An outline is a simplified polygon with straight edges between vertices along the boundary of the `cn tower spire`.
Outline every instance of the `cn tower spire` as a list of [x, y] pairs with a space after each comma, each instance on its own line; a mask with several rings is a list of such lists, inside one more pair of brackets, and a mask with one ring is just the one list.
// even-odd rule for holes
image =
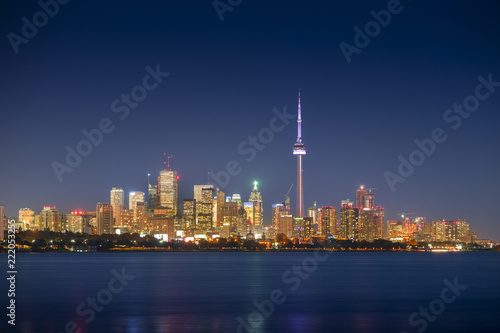
[[305, 212], [304, 209], [303, 186], [302, 169], [302, 155], [306, 155], [306, 148], [302, 141], [301, 124], [302, 124], [301, 111], [300, 92], [299, 88], [298, 97], [298, 111], [297, 122], [298, 126], [297, 139], [294, 145], [293, 150], [293, 154], [297, 156], [297, 202], [296, 217], [303, 217]]
[[300, 93], [300, 88], [298, 91], [298, 116], [297, 120], [298, 126], [298, 130], [297, 143], [301, 143], [302, 142], [301, 127], [302, 120], [301, 117], [301, 110]]

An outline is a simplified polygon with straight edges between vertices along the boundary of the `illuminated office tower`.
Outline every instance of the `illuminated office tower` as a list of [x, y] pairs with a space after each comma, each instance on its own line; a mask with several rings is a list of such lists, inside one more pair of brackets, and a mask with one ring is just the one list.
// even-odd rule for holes
[[442, 242], [470, 242], [470, 230], [469, 223], [464, 220], [452, 221], [442, 220], [432, 221], [432, 235], [433, 241]]
[[148, 212], [150, 213], [154, 213], [154, 208], [155, 210], [158, 206], [158, 199], [157, 197], [158, 189], [157, 185], [154, 185], [148, 184]]
[[372, 242], [376, 239], [382, 239], [383, 228], [384, 210], [384, 207], [375, 206], [374, 201], [375, 193], [372, 193], [372, 188], [369, 188], [367, 192], [362, 184], [356, 192], [357, 207], [359, 211], [359, 226], [358, 239]]
[[340, 238], [349, 239], [357, 241], [359, 238], [359, 211], [358, 207], [354, 207], [352, 202], [348, 200], [341, 200], [340, 225]]
[[257, 187], [258, 183], [257, 181], [254, 181], [254, 187], [252, 190], [250, 194], [249, 201], [250, 202], [254, 203], [254, 207], [255, 209], [253, 213], [253, 218], [252, 222], [255, 228], [256, 227], [260, 227], [263, 223], [263, 216], [262, 197], [260, 192], [259, 192]]
[[196, 202], [197, 222], [197, 229], [205, 232], [211, 230], [213, 226], [213, 204], [215, 189], [212, 187], [202, 188], [202, 193], [199, 205], [197, 200]]
[[202, 195], [203, 189], [208, 188], [210, 188], [215, 189], [214, 185], [210, 184], [206, 184], [208, 185], [194, 185], [194, 198], [196, 201], [197, 202], [201, 203], [202, 199]]
[[297, 156], [297, 204], [296, 217], [303, 217], [305, 212], [304, 211], [303, 184], [303, 180], [302, 173], [303, 172], [302, 165], [302, 156], [306, 154], [306, 148], [302, 141], [301, 126], [302, 121], [301, 116], [300, 90], [299, 89], [298, 100], [298, 117], [297, 119], [298, 129], [296, 142], [293, 147], [293, 154]]
[[312, 218], [313, 220], [313, 225], [316, 231], [321, 234], [319, 226], [320, 222], [319, 220], [318, 222], [318, 214], [320, 209], [321, 208], [317, 207], [317, 203], [315, 200], [313, 207], [308, 208], [307, 212], [307, 216]]
[[194, 199], [184, 199], [183, 202], [183, 214], [185, 226], [186, 229], [196, 228], [196, 200]]
[[323, 206], [321, 209], [321, 219], [318, 224], [318, 231], [322, 235], [326, 236], [327, 235], [332, 235], [338, 237], [337, 223], [336, 212], [336, 207], [328, 206]]
[[97, 235], [107, 234], [111, 233], [113, 222], [113, 211], [111, 205], [107, 203], [97, 203], [96, 211], [97, 227]]
[[122, 188], [119, 188], [113, 187], [110, 192], [110, 204], [113, 208], [113, 209], [118, 206], [125, 206], [125, 202], [124, 191]]
[[244, 207], [240, 206], [239, 206], [237, 202], [235, 202], [238, 207], [238, 213], [237, 232], [238, 234], [243, 236], [248, 234], [252, 230], [252, 226], [250, 221], [248, 220], [246, 211], [245, 211]]
[[5, 206], [0, 206], [0, 239], [4, 239], [4, 231], [6, 226], [5, 225], [4, 207]]
[[[229, 235], [236, 235], [238, 228], [238, 224], [240, 217], [240, 208], [236, 202], [226, 202], [222, 208], [221, 213], [221, 220], [223, 228], [225, 233], [229, 232]], [[229, 228], [229, 230], [225, 229]]]
[[[136, 218], [135, 217], [135, 211], [133, 210], [127, 209], [123, 209], [121, 212], [121, 216], [119, 224], [117, 224], [117, 227], [124, 232], [128, 231], [133, 232]], [[113, 211], [113, 215], [114, 217], [114, 213]]]
[[378, 206], [377, 206], [373, 208], [373, 222], [374, 226], [373, 231], [374, 231], [373, 235], [373, 239], [383, 239], [384, 230], [383, 230], [385, 214], [385, 210], [384, 207]]
[[366, 208], [372, 209], [374, 206], [374, 199], [375, 193], [372, 193], [372, 188], [369, 188], [366, 192], [364, 185], [361, 185], [359, 189], [356, 192], [356, 207], [361, 208], [359, 209]]
[[158, 208], [165, 208], [171, 211], [170, 216], [175, 216], [178, 212], [178, 183], [179, 177], [176, 171], [172, 171], [171, 166], [171, 158], [169, 155], [168, 159], [168, 163], [164, 160], [164, 170], [160, 171], [160, 174], [158, 178]]
[[255, 230], [252, 228], [255, 228], [256, 224], [255, 220], [259, 210], [259, 203], [257, 202], [243, 202], [243, 207], [246, 213], [246, 218], [249, 223], [250, 223], [252, 231], [253, 230]]
[[279, 233], [284, 234], [289, 238], [293, 238], [294, 237], [293, 233], [294, 229], [294, 219], [292, 215], [281, 215], [280, 218], [279, 228], [277, 232], [279, 235]]
[[217, 227], [222, 227], [223, 223], [222, 222], [222, 210], [225, 203], [225, 193], [219, 189], [217, 189], [217, 194], [215, 199], [214, 200], [214, 205], [213, 216], [214, 222]]
[[243, 206], [240, 194], [233, 194], [231, 200], [231, 202], [236, 202], [240, 208], [241, 207]]
[[137, 221], [139, 215], [137, 207], [138, 203], [140, 203], [144, 204], [145, 196], [146, 195], [142, 192], [138, 191], [131, 191], [133, 192], [129, 192], [129, 210], [135, 211], [134, 212], [134, 219]]
[[19, 210], [19, 216], [18, 221], [22, 223], [23, 223], [23, 230], [27, 230], [33, 228], [34, 226], [34, 222], [35, 212], [32, 210], [28, 208], [23, 208]]
[[373, 227], [373, 222], [374, 218], [373, 214], [373, 210], [372, 210], [368, 208], [359, 208], [359, 232], [358, 234], [359, 240], [364, 240], [372, 243], [373, 239], [372, 235], [373, 231], [372, 229]]
[[113, 210], [113, 213], [114, 221], [113, 225], [120, 225], [121, 223], [121, 214], [122, 212], [125, 208], [125, 200], [124, 189], [120, 188], [113, 187], [110, 192], [110, 204]]
[[462, 242], [471, 242], [471, 236], [470, 227], [469, 223], [464, 220], [459, 220], [453, 225], [456, 225], [456, 234], [455, 239]]
[[61, 221], [65, 221], [60, 223], [64, 225], [64, 230], [69, 232], [76, 233], [83, 233], [84, 224], [84, 220], [83, 211], [74, 211], [70, 213], [72, 214], [63, 214], [65, 218], [61, 218]]
[[299, 218], [294, 216], [293, 221], [293, 237], [296, 238], [300, 238], [304, 239], [309, 237], [312, 235], [313, 231], [312, 217], [303, 217]]
[[298, 233], [298, 237], [304, 238], [308, 238], [312, 236], [314, 232], [313, 222], [313, 218], [311, 217], [303, 217], [305, 218], [298, 219], [296, 219], [300, 221], [300, 228], [297, 228]]
[[[202, 210], [202, 199], [203, 189], [210, 188], [214, 190], [215, 192], [215, 188], [213, 184], [209, 184], [205, 185], [194, 185], [193, 190], [194, 198], [196, 202], [196, 212], [197, 214], [201, 212]], [[196, 214], [196, 218], [198, 221], [198, 217]]]
[[358, 190], [356, 190], [356, 207], [358, 207], [362, 208], [364, 203], [364, 197], [367, 192], [364, 188], [364, 184], [363, 186], [362, 184]]
[[55, 206], [44, 206], [43, 209], [40, 214], [40, 230], [45, 231], [49, 231], [60, 232], [60, 217], [58, 211], [57, 211]]
[[133, 230], [126, 230], [132, 233], [133, 232], [140, 232], [144, 227], [146, 222], [147, 216], [147, 207], [146, 203], [143, 201], [141, 202], [137, 202], [135, 211], [134, 212], [135, 219], [134, 228]]
[[218, 199], [216, 195], [216, 193], [212, 201], [212, 226], [214, 229], [218, 227], [219, 226], [218, 221]]
[[283, 204], [273, 204], [272, 207], [272, 226], [275, 230], [279, 230], [279, 225], [282, 208], [285, 205]]
[[149, 214], [150, 213], [154, 213], [154, 208], [155, 210], [158, 206], [158, 198], [157, 200], [158, 189], [157, 185], [154, 185], [150, 183], [150, 175], [148, 172], [148, 205], [147, 205]]

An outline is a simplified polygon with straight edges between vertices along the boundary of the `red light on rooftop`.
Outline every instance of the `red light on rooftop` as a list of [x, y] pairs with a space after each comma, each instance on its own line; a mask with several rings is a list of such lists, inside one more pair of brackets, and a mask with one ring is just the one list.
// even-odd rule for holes
[[179, 180], [180, 176], [178, 175], [177, 174], [176, 179]]

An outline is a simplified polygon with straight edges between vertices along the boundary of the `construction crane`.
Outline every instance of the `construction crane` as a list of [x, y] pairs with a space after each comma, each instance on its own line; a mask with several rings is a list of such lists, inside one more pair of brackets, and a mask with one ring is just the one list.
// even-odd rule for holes
[[285, 204], [289, 206], [290, 200], [289, 194], [294, 184], [292, 183], [286, 195], [285, 196]]
[[405, 218], [405, 216], [410, 215], [416, 214], [414, 213], [407, 213], [403, 212], [401, 213], [400, 214], [402, 219], [404, 220]]

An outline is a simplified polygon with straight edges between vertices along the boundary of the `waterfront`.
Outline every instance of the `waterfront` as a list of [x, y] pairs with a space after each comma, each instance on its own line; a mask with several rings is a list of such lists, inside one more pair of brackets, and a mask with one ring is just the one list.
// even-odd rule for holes
[[[492, 332], [498, 330], [500, 305], [500, 257], [498, 253], [464, 252], [460, 253], [372, 252], [318, 252], [316, 258], [312, 252], [283, 252], [277, 253], [255, 252], [214, 253], [206, 252], [170, 253], [54, 253], [17, 255], [16, 326], [14, 332], [64, 332], [67, 323], [73, 321], [82, 332], [237, 332], [238, 325], [243, 333], [247, 331], [249, 315], [254, 324], [263, 319], [257, 332], [414, 332], [424, 324], [411, 326], [408, 321], [411, 315], [440, 297], [447, 280], [467, 287], [427, 324], [426, 332]], [[118, 271], [134, 277], [121, 286], [118, 280], [112, 287], [120, 292], [105, 292]], [[106, 304], [94, 311], [95, 318], [85, 323], [91, 316], [87, 297], [105, 300]], [[279, 290], [283, 293], [279, 303], [266, 308], [274, 290]], [[7, 291], [7, 284], [3, 282], [2, 289]], [[77, 315], [78, 306], [84, 315]], [[246, 324], [240, 326], [239, 316]], [[259, 312], [256, 302], [264, 309]], [[7, 327], [5, 319], [1, 325]]]

